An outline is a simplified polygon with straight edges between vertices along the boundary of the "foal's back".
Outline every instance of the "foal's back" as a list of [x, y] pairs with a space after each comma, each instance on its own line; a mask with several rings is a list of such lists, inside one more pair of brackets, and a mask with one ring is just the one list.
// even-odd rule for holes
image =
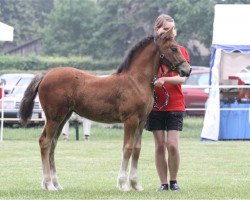
[[129, 99], [137, 97], [133, 92], [133, 86], [127, 78], [127, 77], [121, 74], [115, 74], [101, 77], [93, 75], [78, 69], [67, 67], [58, 67], [60, 68], [55, 68], [48, 72], [40, 84], [38, 91], [41, 103], [46, 115], [53, 115], [57, 112], [62, 112], [62, 116], [66, 112], [74, 111], [80, 115], [95, 121], [111, 123], [124, 121], [136, 108], [137, 104], [133, 104]]

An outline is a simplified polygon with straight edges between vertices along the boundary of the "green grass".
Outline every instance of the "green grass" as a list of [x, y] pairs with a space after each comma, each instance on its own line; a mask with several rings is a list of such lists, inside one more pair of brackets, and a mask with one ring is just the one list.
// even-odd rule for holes
[[41, 166], [38, 140], [42, 127], [25, 129], [21, 128], [4, 128], [4, 141], [0, 143], [0, 199], [145, 199], [249, 199], [250, 195], [249, 187], [250, 183], [250, 158], [249, 154], [250, 150], [250, 146], [248, 141], [234, 141], [200, 142], [200, 134], [202, 127], [202, 118], [185, 118], [185, 126], [181, 136], [180, 148], [181, 154], [181, 163], [178, 181], [183, 189], [178, 193], [169, 191], [160, 193], [156, 192], [159, 182], [154, 163], [154, 144], [151, 132], [144, 131], [143, 135], [141, 155], [139, 162], [139, 179], [145, 191], [139, 193], [132, 190], [125, 193], [119, 191], [116, 187], [116, 181], [121, 159], [121, 150], [123, 139], [123, 134], [121, 129], [112, 129], [104, 126], [96, 125], [91, 129], [91, 137], [89, 142], [82, 141], [81, 134], [80, 141], [76, 141], [73, 126], [71, 129], [70, 141], [64, 141], [61, 137], [56, 150], [56, 161], [59, 180], [65, 190], [58, 192], [52, 192], [44, 191], [40, 188], [41, 178]]

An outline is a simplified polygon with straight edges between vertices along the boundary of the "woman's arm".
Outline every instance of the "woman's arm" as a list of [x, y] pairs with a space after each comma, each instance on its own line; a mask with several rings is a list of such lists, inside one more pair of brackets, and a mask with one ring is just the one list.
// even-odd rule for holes
[[162, 77], [156, 80], [154, 83], [155, 86], [160, 87], [165, 83], [172, 84], [182, 84], [186, 81], [186, 77], [180, 77], [178, 74], [177, 76], [167, 77]]

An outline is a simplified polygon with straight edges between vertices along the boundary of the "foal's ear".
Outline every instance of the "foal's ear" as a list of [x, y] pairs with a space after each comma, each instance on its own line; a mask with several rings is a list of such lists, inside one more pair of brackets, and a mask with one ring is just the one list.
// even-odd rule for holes
[[176, 36], [175, 32], [176, 34], [175, 29], [173, 26], [172, 28], [165, 32], [161, 34], [161, 38], [164, 39], [172, 39]]

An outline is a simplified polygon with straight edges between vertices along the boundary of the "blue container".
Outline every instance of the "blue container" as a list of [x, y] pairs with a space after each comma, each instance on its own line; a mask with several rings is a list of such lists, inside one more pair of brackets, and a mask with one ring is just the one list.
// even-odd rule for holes
[[250, 104], [242, 104], [244, 107], [245, 108], [249, 109], [245, 112], [245, 118], [244, 116], [245, 120], [244, 122], [245, 126], [245, 139], [248, 139], [249, 141], [250, 137]]
[[[221, 110], [220, 113], [220, 128], [219, 139], [224, 140], [233, 140], [250, 139], [250, 129], [249, 114], [249, 110]], [[250, 104], [242, 104], [235, 103], [231, 104], [221, 104], [221, 108], [230, 108], [234, 109], [249, 108]]]
[[[228, 129], [227, 120], [229, 117], [229, 111], [227, 110], [221, 110], [220, 113], [220, 124], [219, 135], [219, 139], [225, 139], [227, 136]], [[221, 107], [222, 108], [229, 108], [229, 104], [223, 104], [222, 102]]]

